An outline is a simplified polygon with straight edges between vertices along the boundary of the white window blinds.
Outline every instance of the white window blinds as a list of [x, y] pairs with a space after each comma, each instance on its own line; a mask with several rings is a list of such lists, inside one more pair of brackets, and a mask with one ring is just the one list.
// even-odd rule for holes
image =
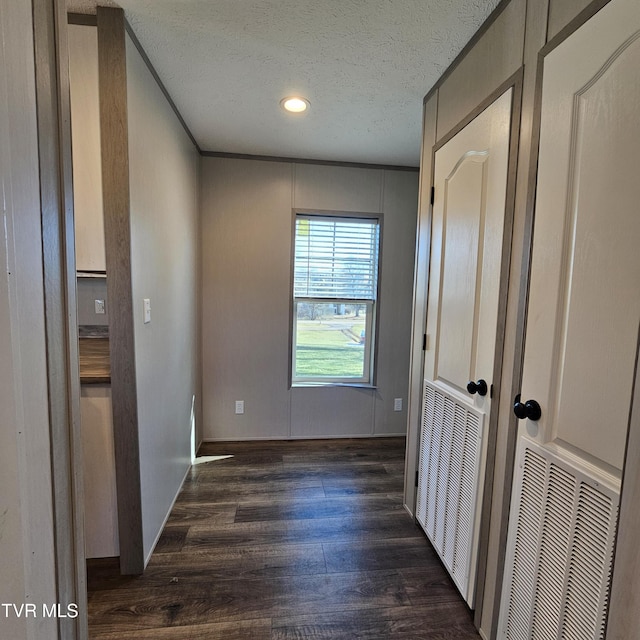
[[297, 215], [295, 235], [294, 296], [298, 298], [364, 300], [375, 300], [377, 291], [379, 239], [379, 224], [377, 220], [367, 219]]

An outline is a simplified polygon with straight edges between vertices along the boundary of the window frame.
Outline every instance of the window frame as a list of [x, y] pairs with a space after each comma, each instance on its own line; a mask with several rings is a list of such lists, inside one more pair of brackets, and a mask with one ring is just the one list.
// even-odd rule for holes
[[[349, 212], [330, 210], [304, 209], [297, 208], [292, 210], [292, 229], [290, 299], [289, 370], [289, 388], [302, 387], [315, 387], [338, 386], [376, 388], [376, 369], [379, 323], [380, 284], [381, 274], [383, 234], [383, 217], [381, 213], [363, 212]], [[335, 218], [346, 220], [368, 220], [376, 223], [378, 227], [377, 271], [375, 285], [375, 299], [365, 299], [295, 297], [295, 289], [296, 222], [298, 217], [305, 218], [316, 217], [320, 219]], [[309, 376], [295, 377], [297, 333], [297, 305], [301, 303], [326, 304], [360, 304], [368, 306], [365, 322], [365, 336], [363, 374], [361, 378], [347, 377]]]

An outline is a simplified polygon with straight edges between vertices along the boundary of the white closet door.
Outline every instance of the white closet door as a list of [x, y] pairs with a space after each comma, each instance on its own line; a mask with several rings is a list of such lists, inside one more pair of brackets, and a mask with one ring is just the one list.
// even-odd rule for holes
[[544, 58], [541, 133], [532, 264], [522, 391], [516, 410], [521, 418], [499, 636], [503, 638], [588, 639], [603, 638], [620, 483], [631, 402], [640, 310], [640, 185], [637, 160], [640, 143], [640, 3], [636, 0], [614, 0]]
[[491, 408], [491, 391], [496, 339], [508, 163], [512, 93], [511, 88], [435, 153], [434, 200], [424, 382], [424, 395], [417, 505], [417, 517], [469, 605], [473, 606], [480, 506], [480, 489], [482, 485], [486, 444], [485, 429]]

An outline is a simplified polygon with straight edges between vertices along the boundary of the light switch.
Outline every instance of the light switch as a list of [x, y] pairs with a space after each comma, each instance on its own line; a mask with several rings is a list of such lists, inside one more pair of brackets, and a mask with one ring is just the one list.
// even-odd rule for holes
[[394, 401], [394, 411], [402, 411], [402, 398], [395, 398]]
[[150, 299], [144, 299], [143, 301], [144, 315], [144, 323], [150, 323], [151, 321], [151, 308]]
[[95, 310], [95, 314], [105, 314], [105, 301], [103, 300], [96, 299], [94, 300]]

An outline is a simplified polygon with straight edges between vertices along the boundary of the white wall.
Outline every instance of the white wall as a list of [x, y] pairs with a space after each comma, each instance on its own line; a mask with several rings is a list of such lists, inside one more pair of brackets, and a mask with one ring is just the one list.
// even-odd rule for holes
[[[0, 603], [34, 603], [41, 610], [42, 602], [55, 603], [56, 597], [52, 521], [52, 497], [46, 369], [42, 271], [42, 242], [40, 218], [31, 3], [12, 0], [0, 0], [0, 157], [0, 177], [3, 197], [0, 224], [0, 425], [0, 574]], [[4, 608], [0, 612], [0, 637], [15, 640], [57, 638], [57, 625], [54, 619], [5, 617]]]
[[[134, 305], [134, 325], [144, 552], [147, 560], [191, 462], [192, 403], [197, 394], [197, 299], [198, 155], [131, 40], [126, 36], [129, 145], [132, 285]], [[150, 324], [143, 324], [143, 298], [150, 298], [152, 312]]]
[[109, 384], [82, 385], [80, 402], [82, 427], [81, 432], [84, 466], [83, 472], [84, 490], [85, 546], [86, 558], [117, 557], [119, 553], [117, 498], [117, 491], [115, 479], [115, 459], [113, 435], [111, 388]]
[[76, 248], [76, 267], [78, 271], [105, 271], [106, 267], [103, 218], [100, 135], [97, 28], [93, 26], [79, 25], [68, 25], [68, 40], [72, 136], [74, 199], [74, 217]]
[[[418, 179], [415, 172], [222, 158], [203, 158], [201, 229], [202, 275], [203, 422], [205, 439], [251, 439], [394, 435], [405, 433], [411, 320], [411, 307]], [[369, 212], [383, 215], [377, 370], [377, 390], [347, 387], [289, 388], [289, 358], [293, 209]], [[393, 412], [393, 398], [402, 397], [405, 404], [401, 412]], [[245, 414], [235, 415], [235, 400], [245, 400]]]

